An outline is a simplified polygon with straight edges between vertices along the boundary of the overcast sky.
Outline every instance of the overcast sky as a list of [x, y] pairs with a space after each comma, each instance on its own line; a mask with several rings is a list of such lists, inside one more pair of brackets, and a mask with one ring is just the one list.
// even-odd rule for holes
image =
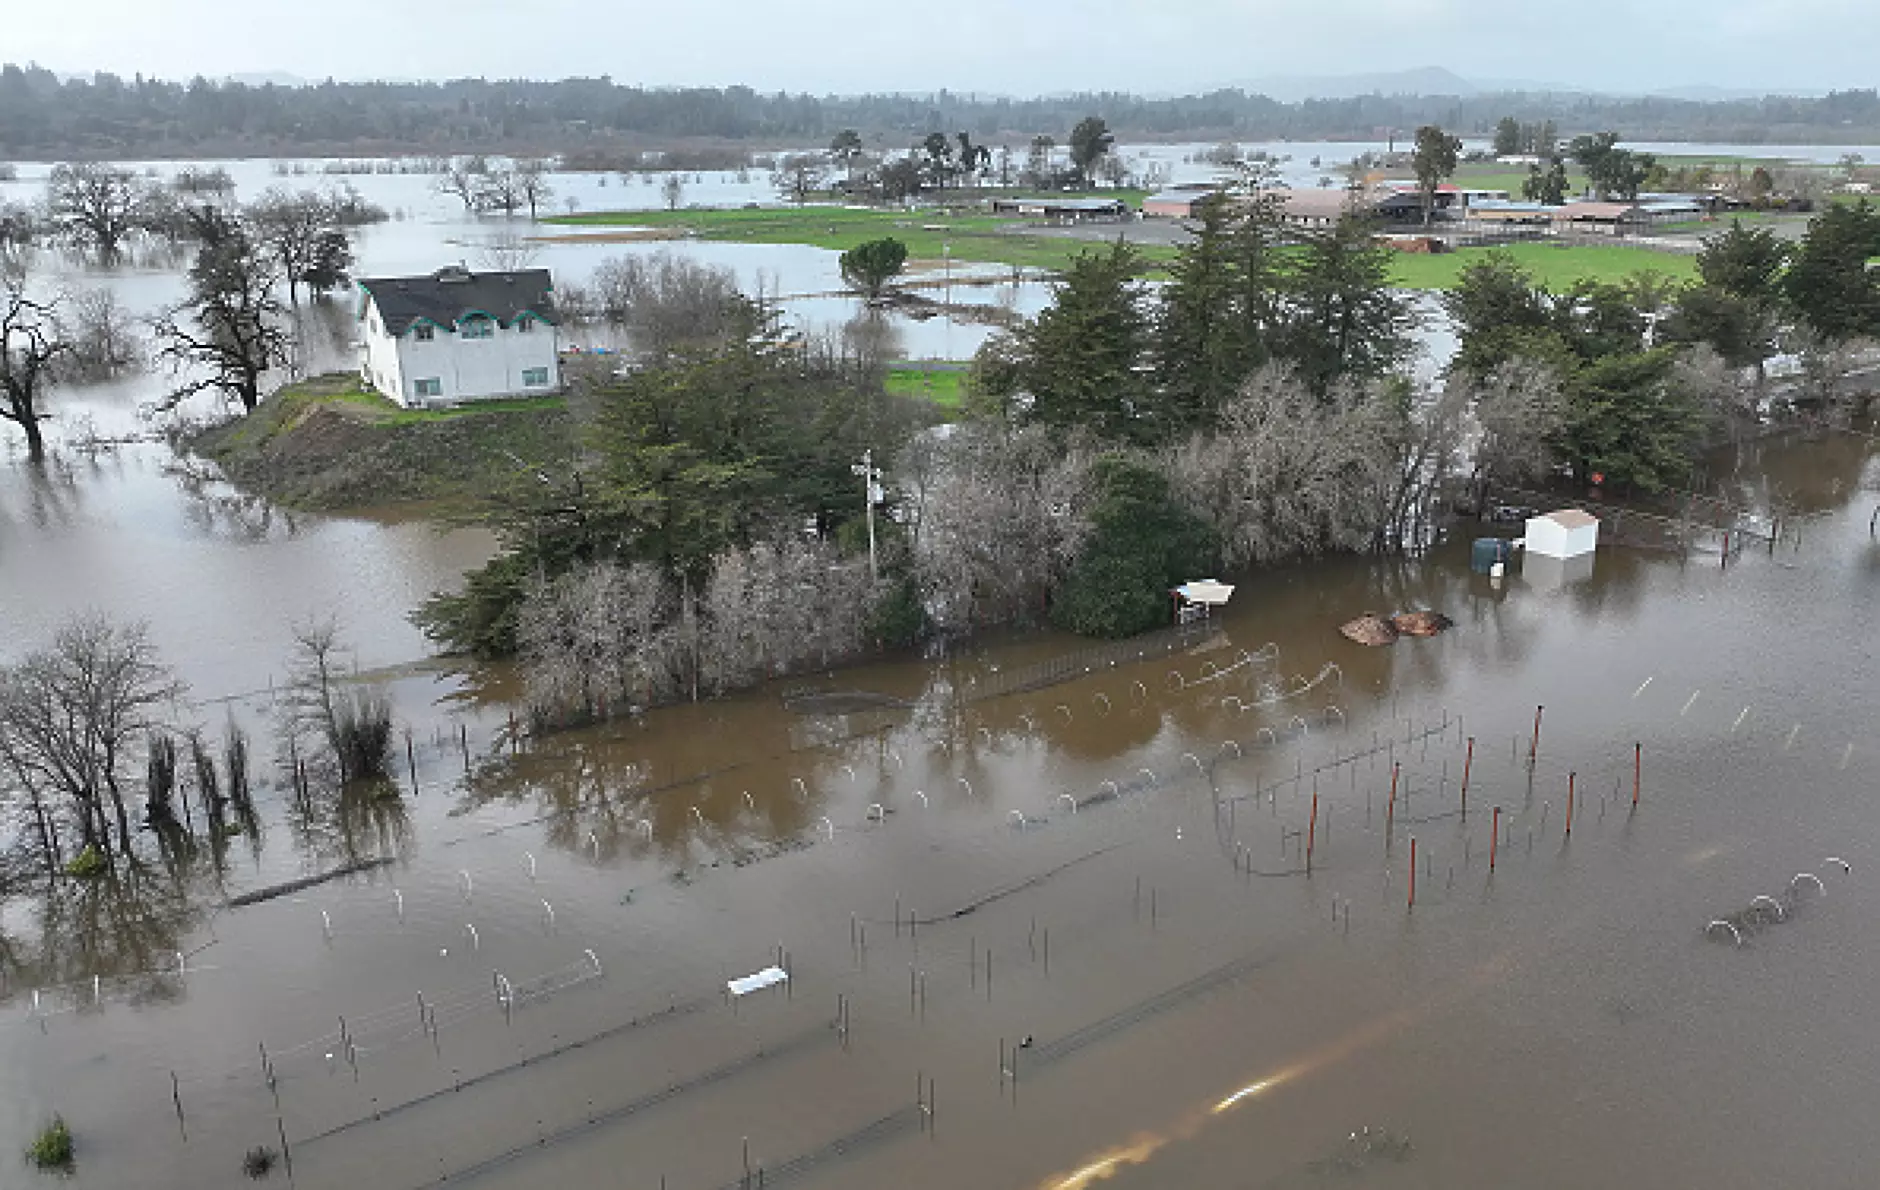
[[315, 78], [557, 77], [602, 74], [647, 85], [747, 83], [758, 88], [826, 92], [936, 89], [1024, 94], [1091, 88], [1173, 93], [1264, 77], [1366, 73], [1440, 64], [1468, 78], [1520, 79], [1641, 92], [1703, 83], [1732, 89], [1873, 87], [1880, 72], [1880, 4], [1872, 0], [1621, 0], [1498, 4], [1469, 0], [932, 0], [925, 4], [859, 0], [501, 0], [459, 0], [438, 4], [358, 0], [160, 0], [20, 0], [7, 6], [0, 58], [75, 73], [97, 69], [171, 77], [279, 71]]

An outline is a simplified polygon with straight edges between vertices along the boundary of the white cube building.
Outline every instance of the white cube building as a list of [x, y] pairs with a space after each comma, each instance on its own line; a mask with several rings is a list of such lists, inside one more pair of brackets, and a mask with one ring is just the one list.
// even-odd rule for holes
[[1592, 555], [1597, 548], [1599, 520], [1583, 510], [1568, 508], [1527, 519], [1524, 547], [1529, 555], [1563, 560]]

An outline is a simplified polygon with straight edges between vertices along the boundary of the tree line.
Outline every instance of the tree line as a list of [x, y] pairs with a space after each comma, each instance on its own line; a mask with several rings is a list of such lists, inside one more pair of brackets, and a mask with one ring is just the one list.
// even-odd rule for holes
[[1371, 138], [1382, 128], [1408, 129], [1439, 122], [1473, 135], [1490, 135], [1504, 115], [1529, 123], [1554, 120], [1586, 127], [1626, 126], [1643, 138], [1776, 143], [1880, 140], [1880, 98], [1873, 89], [1836, 92], [1820, 98], [1782, 97], [1714, 102], [1584, 95], [1370, 96], [1285, 103], [1234, 88], [1163, 99], [1110, 92], [1016, 99], [949, 92], [836, 96], [758, 92], [748, 87], [649, 89], [599, 77], [548, 81], [464, 79], [430, 83], [324, 82], [303, 87], [98, 75], [65, 80], [42, 67], [0, 66], [0, 156], [86, 156], [109, 157], [364, 149], [401, 152], [562, 151], [635, 141], [677, 142], [700, 139], [821, 143], [845, 127], [892, 143], [965, 128], [980, 140], [1017, 140], [1067, 127], [1088, 111], [1099, 111], [1122, 136], [1266, 139]]

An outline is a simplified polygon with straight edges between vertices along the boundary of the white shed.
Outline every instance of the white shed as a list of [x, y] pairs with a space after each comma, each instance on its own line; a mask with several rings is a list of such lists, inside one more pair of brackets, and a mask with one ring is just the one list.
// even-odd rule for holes
[[1567, 508], [1528, 519], [1526, 523], [1525, 547], [1529, 555], [1561, 559], [1568, 559], [1592, 554], [1597, 546], [1599, 520], [1581, 509]]

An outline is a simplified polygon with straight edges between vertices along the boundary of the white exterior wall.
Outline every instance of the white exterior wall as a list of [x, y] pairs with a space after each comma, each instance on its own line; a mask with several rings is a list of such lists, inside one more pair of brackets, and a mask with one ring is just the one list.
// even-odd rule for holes
[[[474, 400], [549, 394], [561, 388], [558, 348], [558, 328], [542, 320], [531, 320], [528, 332], [498, 325], [489, 339], [467, 339], [454, 330], [436, 326], [431, 342], [418, 341], [412, 328], [396, 340], [384, 332], [373, 307], [368, 305], [362, 369], [366, 382], [400, 405], [451, 404]], [[547, 386], [524, 386], [524, 369], [547, 368]], [[415, 392], [418, 380], [437, 378], [441, 389], [436, 395], [421, 397]]]
[[1530, 555], [1562, 559], [1572, 558], [1593, 553], [1597, 546], [1598, 522], [1571, 529], [1548, 516], [1530, 518], [1526, 523], [1525, 548]]
[[397, 403], [408, 404], [404, 382], [400, 369], [398, 342], [387, 333], [377, 313], [375, 304], [368, 301], [364, 319], [361, 325], [363, 345], [361, 368], [363, 382]]

